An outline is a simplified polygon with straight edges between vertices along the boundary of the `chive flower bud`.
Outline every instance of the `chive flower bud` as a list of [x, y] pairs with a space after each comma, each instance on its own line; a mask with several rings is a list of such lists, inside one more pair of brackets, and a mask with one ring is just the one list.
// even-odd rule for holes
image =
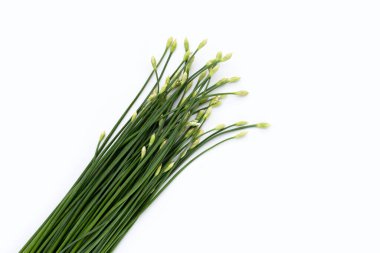
[[153, 55], [151, 58], [151, 63], [154, 70], [158, 69], [157, 68], [157, 64], [156, 59]]
[[155, 134], [152, 134], [150, 138], [149, 145], [150, 148], [154, 143], [156, 138]]
[[192, 128], [188, 130], [185, 135], [185, 138], [189, 138], [193, 133], [194, 132], [194, 128]]
[[191, 52], [190, 51], [186, 51], [185, 55], [184, 53], [183, 61], [187, 61], [189, 58], [191, 54]]
[[146, 148], [144, 145], [141, 150], [141, 159], [143, 159], [145, 157], [146, 153]]
[[225, 124], [219, 124], [213, 129], [218, 131], [224, 129], [225, 128]]
[[137, 116], [137, 112], [136, 111], [132, 114], [131, 119], [132, 122], [135, 121], [135, 120]]
[[189, 51], [189, 42], [187, 36], [184, 41], [184, 45], [185, 51]]
[[173, 38], [171, 37], [169, 37], [166, 44], [166, 49], [168, 49], [171, 45], [173, 41]]
[[106, 135], [106, 132], [104, 131], [102, 132], [101, 133], [99, 138], [99, 142], [102, 142]]
[[247, 135], [248, 132], [247, 131], [243, 131], [234, 136], [234, 138], [238, 138], [236, 139], [241, 138]]
[[197, 119], [198, 121], [202, 118], [206, 111], [204, 110], [200, 110], [197, 115], [196, 117], [196, 121]]
[[185, 72], [183, 72], [180, 78], [180, 83], [183, 84], [186, 82], [187, 78], [187, 73]]
[[206, 76], [206, 71], [204, 71], [199, 75], [198, 80], [198, 82], [202, 81]]
[[200, 140], [198, 139], [196, 139], [193, 143], [191, 147], [189, 148], [192, 149], [194, 148], [199, 144]]
[[162, 143], [163, 144], [161, 144], [159, 149], [161, 149], [166, 145], [167, 141], [165, 138]]
[[235, 95], [241, 96], [245, 96], [249, 94], [248, 91], [243, 90], [241, 91], [234, 92]]
[[234, 76], [236, 77], [232, 77], [228, 79], [230, 83], [231, 81], [231, 83], [238, 82], [240, 79], [240, 77]]
[[221, 60], [223, 62], [228, 61], [230, 58], [231, 60], [232, 54], [233, 53], [229, 53], [225, 55]]
[[238, 126], [243, 126], [249, 123], [246, 121], [240, 121], [238, 122], [237, 122], [233, 125]]
[[199, 44], [197, 49], [199, 50], [204, 47], [207, 43], [207, 39], [204, 40], [199, 43], [201, 44]]
[[171, 162], [173, 163], [168, 164], [166, 168], [165, 167], [164, 172], [166, 172], [170, 170], [170, 168], [171, 170], [174, 165], [174, 162]]
[[216, 55], [216, 60], [221, 61], [222, 59], [222, 53], [220, 50]]
[[191, 88], [193, 84], [193, 82], [192, 82], [188, 83], [188, 84], [185, 89], [185, 92], [189, 91]]
[[176, 49], [177, 45], [177, 41], [174, 39], [171, 45], [170, 52], [173, 53]]
[[165, 81], [165, 82], [161, 88], [159, 92], [160, 94], [164, 92], [168, 86], [170, 82], [170, 77], [168, 76]]
[[187, 150], [185, 150], [181, 153], [180, 158], [182, 158], [187, 154]]
[[204, 120], [206, 120], [210, 115], [212, 111], [212, 109], [210, 106], [206, 111], [203, 117]]
[[270, 124], [268, 123], [259, 123], [255, 125], [257, 126], [255, 127], [264, 129], [270, 127]]
[[160, 175], [158, 174], [160, 173], [162, 166], [162, 164], [160, 164], [160, 165], [157, 169], [154, 176]]
[[209, 76], [212, 77], [219, 69], [219, 65], [216, 65], [216, 66], [209, 70]]

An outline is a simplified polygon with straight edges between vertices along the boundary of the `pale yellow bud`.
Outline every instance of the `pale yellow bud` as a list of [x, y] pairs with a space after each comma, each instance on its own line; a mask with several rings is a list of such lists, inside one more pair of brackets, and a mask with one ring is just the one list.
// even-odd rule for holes
[[210, 106], [206, 111], [203, 117], [204, 120], [208, 119], [208, 118], [210, 115], [212, 111], [212, 109]]
[[161, 149], [166, 145], [167, 141], [165, 138], [164, 140], [160, 146], [159, 150], [160, 149]]
[[170, 52], [173, 53], [176, 49], [177, 45], [177, 41], [174, 39], [171, 45]]
[[183, 72], [180, 78], [180, 83], [183, 84], [187, 81], [187, 77], [188, 77], [186, 72]]
[[167, 50], [171, 45], [173, 41], [173, 38], [171, 37], [169, 38], [168, 39], [166, 45]]
[[152, 55], [151, 62], [153, 69], [156, 69], [157, 67], [157, 65], [156, 58], [153, 56]]
[[191, 52], [190, 51], [186, 51], [185, 55], [184, 53], [183, 61], [187, 61], [189, 58], [191, 54]]
[[189, 43], [188, 38], [185, 38], [184, 43], [185, 52], [186, 51], [190, 50], [189, 49]]
[[234, 92], [235, 95], [242, 96], [247, 96], [249, 94], [248, 91], [243, 90], [241, 91]]
[[143, 159], [145, 157], [146, 153], [146, 148], [144, 145], [141, 150], [141, 159]]
[[149, 147], [153, 145], [155, 141], [156, 137], [155, 134], [152, 134], [150, 138], [149, 145]]
[[230, 83], [231, 81], [231, 83], [238, 82], [240, 79], [240, 77], [232, 77], [228, 79]]
[[189, 148], [191, 149], [195, 148], [200, 142], [199, 138], [198, 140], [197, 138], [193, 143], [191, 147]]
[[259, 128], [263, 128], [264, 129], [270, 127], [270, 124], [268, 123], [259, 123], [255, 125], [257, 126], [255, 127]]
[[209, 70], [209, 75], [210, 77], [214, 75], [219, 69], [219, 65], [216, 65], [215, 67]]
[[204, 110], [200, 110], [197, 115], [196, 118], [196, 120], [200, 120], [202, 118], [206, 111]]
[[104, 131], [102, 132], [101, 133], [99, 138], [99, 142], [100, 142], [105, 138], [106, 134], [106, 132]]
[[166, 168], [165, 167], [164, 172], [166, 172], [170, 170], [170, 168], [171, 170], [174, 165], [174, 162], [171, 162], [173, 163], [168, 164]]
[[228, 61], [230, 58], [231, 60], [232, 54], [233, 53], [229, 53], [225, 55], [221, 60], [223, 62]]
[[207, 39], [203, 40], [198, 46], [198, 50], [199, 50], [204, 47], [207, 43]]
[[162, 163], [157, 169], [154, 176], [158, 176], [161, 170], [162, 167]]
[[241, 138], [247, 135], [248, 132], [247, 131], [243, 131], [241, 132], [236, 135], [235, 134], [235, 138]]
[[198, 78], [198, 82], [202, 81], [206, 76], [206, 71], [205, 71], [201, 73]]
[[216, 60], [221, 61], [222, 59], [222, 52], [219, 51], [216, 55]]
[[235, 125], [236, 126], [243, 126], [249, 123], [246, 121], [238, 121], [240, 122], [236, 122]]
[[187, 154], [187, 150], [185, 150], [181, 153], [180, 158], [182, 158]]
[[135, 121], [135, 120], [137, 116], [137, 112], [136, 111], [132, 114], [131, 119], [132, 122]]
[[213, 129], [218, 131], [224, 129], [225, 128], [225, 124], [219, 124]]
[[185, 138], [189, 138], [193, 133], [194, 132], [194, 128], [192, 128], [188, 130], [185, 135]]

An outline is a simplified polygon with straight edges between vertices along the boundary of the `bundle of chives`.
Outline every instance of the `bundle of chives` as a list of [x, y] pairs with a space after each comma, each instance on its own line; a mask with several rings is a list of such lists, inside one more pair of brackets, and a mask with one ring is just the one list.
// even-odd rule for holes
[[[226, 126], [222, 124], [204, 132], [202, 126], [208, 118], [213, 107], [218, 106], [225, 95], [245, 96], [248, 92], [244, 91], [219, 93], [215, 92], [220, 86], [239, 81], [238, 77], [224, 78], [214, 83], [211, 80], [220, 63], [231, 59], [231, 53], [224, 56], [220, 53], [195, 72], [190, 72], [196, 53], [206, 44], [206, 40], [202, 41], [193, 53], [189, 49], [189, 42], [185, 40], [185, 53], [183, 59], [173, 73], [165, 79], [163, 76], [170, 60], [177, 46], [176, 40], [169, 38], [162, 56], [157, 62], [153, 56], [151, 61], [153, 69], [147, 80], [135, 98], [108, 135], [101, 133], [94, 156], [84, 171], [61, 202], [20, 251], [24, 253], [37, 252], [111, 252], [136, 221], [141, 214], [180, 173], [195, 160], [213, 148], [232, 139], [243, 137], [246, 133], [245, 131], [227, 137], [208, 147], [204, 145], [223, 135], [249, 128], [265, 128], [270, 126], [266, 123], [250, 124], [244, 121]], [[150, 82], [154, 83], [147, 97], [128, 120], [126, 116]]]

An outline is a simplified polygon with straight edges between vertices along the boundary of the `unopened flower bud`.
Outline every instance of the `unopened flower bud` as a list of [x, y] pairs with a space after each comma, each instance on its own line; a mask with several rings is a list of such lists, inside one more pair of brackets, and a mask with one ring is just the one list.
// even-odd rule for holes
[[137, 116], [137, 112], [136, 111], [132, 114], [131, 119], [132, 122], [135, 121], [135, 120]]
[[182, 158], [187, 154], [187, 150], [185, 150], [181, 153], [180, 158]]
[[194, 132], [194, 128], [192, 128], [188, 130], [185, 135], [185, 138], [189, 138], [193, 133]]
[[229, 53], [227, 54], [223, 57], [221, 61], [224, 62], [229, 60], [230, 58], [231, 60], [232, 54], [233, 53]]
[[170, 52], [173, 53], [176, 49], [177, 45], [177, 41], [174, 39], [171, 45]]
[[263, 128], [264, 129], [270, 127], [270, 124], [268, 123], [259, 123], [255, 125], [257, 126], [255, 127], [259, 128]]
[[166, 145], [167, 141], [165, 138], [164, 140], [160, 146], [159, 150], [160, 149], [161, 149]]
[[215, 67], [209, 70], [209, 75], [210, 77], [214, 75], [219, 69], [219, 65], [216, 65]]
[[219, 51], [216, 55], [216, 59], [219, 61], [223, 60], [222, 59], [222, 52]]
[[232, 83], [237, 82], [240, 80], [240, 77], [234, 76], [236, 77], [231, 77], [227, 80], [230, 80], [228, 81]]
[[206, 111], [204, 110], [200, 110], [197, 115], [196, 117], [196, 121], [197, 119], [198, 121], [202, 118]]
[[152, 55], [151, 62], [152, 66], [155, 71], [157, 69], [157, 65], [156, 58], [153, 56]]
[[225, 124], [219, 124], [213, 129], [218, 131], [224, 129], [225, 128]]
[[150, 138], [149, 145], [149, 147], [153, 145], [155, 141], [156, 136], [154, 135], [156, 134], [152, 134]]
[[189, 49], [189, 42], [187, 38], [185, 38], [184, 43], [185, 52], [186, 51], [190, 50]]
[[189, 91], [191, 88], [193, 84], [193, 82], [192, 82], [188, 83], [188, 84], [185, 89], [185, 92]]
[[203, 40], [198, 46], [198, 50], [199, 50], [204, 47], [207, 43], [207, 39]]
[[241, 138], [247, 135], [248, 132], [247, 131], [243, 131], [241, 132], [236, 135], [235, 134], [235, 138]]
[[173, 41], [173, 38], [171, 37], [169, 37], [166, 44], [166, 49], [168, 49], [171, 45]]
[[160, 172], [162, 167], [162, 164], [160, 164], [156, 171], [154, 176], [155, 176], [159, 175]]
[[193, 143], [191, 147], [189, 148], [192, 149], [194, 148], [199, 144], [200, 140], [198, 139], [196, 139]]
[[234, 92], [235, 95], [241, 96], [245, 96], [249, 94], [248, 91], [243, 90], [241, 91]]
[[204, 120], [206, 120], [210, 115], [212, 111], [212, 109], [210, 106], [206, 111], [203, 117]]
[[100, 142], [105, 138], [106, 134], [106, 132], [104, 131], [102, 132], [101, 133], [99, 138], [99, 142]]
[[141, 159], [143, 159], [145, 157], [146, 153], [146, 148], [144, 145], [141, 150]]
[[249, 123], [246, 121], [240, 121], [238, 122], [237, 122], [233, 125], [238, 126], [243, 126]]
[[170, 170], [170, 168], [171, 170], [174, 165], [174, 162], [171, 162], [173, 163], [168, 164], [166, 168], [165, 167], [164, 172], [166, 172]]
[[204, 71], [199, 75], [198, 80], [198, 82], [202, 81], [206, 76], [206, 71]]
[[183, 61], [187, 61], [189, 58], [191, 54], [191, 52], [190, 51], [186, 51], [185, 55], [184, 53]]
[[187, 81], [187, 73], [185, 72], [183, 72], [180, 78], [180, 83], [183, 84]]

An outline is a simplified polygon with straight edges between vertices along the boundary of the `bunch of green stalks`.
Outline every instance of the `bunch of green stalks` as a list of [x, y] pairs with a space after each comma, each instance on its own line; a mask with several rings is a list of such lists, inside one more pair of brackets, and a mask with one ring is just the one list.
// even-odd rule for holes
[[[46, 253], [83, 252], [112, 252], [139, 217], [178, 175], [195, 160], [218, 145], [245, 136], [247, 128], [265, 128], [270, 126], [266, 123], [250, 124], [244, 121], [228, 125], [221, 124], [205, 132], [201, 128], [209, 117], [213, 107], [220, 105], [222, 99], [228, 95], [246, 96], [249, 92], [243, 91], [218, 93], [217, 89], [229, 83], [238, 82], [238, 77], [224, 78], [212, 83], [212, 77], [218, 69], [219, 64], [230, 59], [232, 54], [217, 53], [216, 57], [196, 71], [191, 71], [195, 56], [206, 44], [206, 40], [202, 41], [194, 51], [190, 51], [188, 40], [184, 41], [185, 53], [183, 59], [171, 75], [164, 78], [164, 73], [177, 46], [177, 41], [169, 37], [163, 54], [158, 61], [153, 56], [151, 60], [153, 69], [142, 88], [108, 135], [102, 132], [94, 156], [65, 197], [20, 251], [24, 253], [42, 252]], [[147, 96], [136, 111], [127, 116], [136, 102], [149, 85], [152, 86]]]

